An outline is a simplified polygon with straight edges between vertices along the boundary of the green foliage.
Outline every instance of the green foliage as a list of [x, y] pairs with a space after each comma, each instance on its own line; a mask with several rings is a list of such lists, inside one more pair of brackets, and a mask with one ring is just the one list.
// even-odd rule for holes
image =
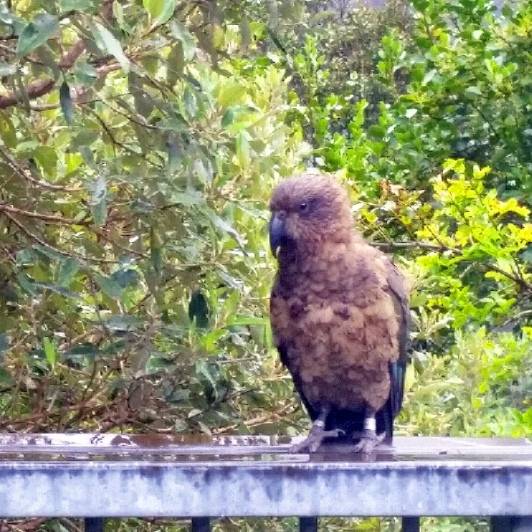
[[265, 203], [275, 178], [292, 173], [299, 160], [300, 143], [284, 123], [287, 106], [287, 89], [284, 72], [272, 65], [259, 66], [243, 58], [233, 63], [222, 58], [227, 51], [239, 46], [241, 36], [230, 20], [213, 22], [219, 13], [197, 3], [186, 8], [174, 1], [149, 1], [140, 5], [58, 2], [24, 9], [22, 3], [2, 12], [3, 32], [16, 32], [3, 83], [0, 164], [3, 178], [0, 208], [2, 312], [1, 328], [3, 357], [2, 426], [39, 430], [63, 430], [70, 427], [110, 430], [125, 423], [137, 428], [210, 431], [223, 426], [248, 431], [244, 418], [261, 427], [270, 417], [259, 412], [288, 409], [293, 401], [287, 378], [274, 384], [282, 395], [273, 405], [260, 380], [278, 372], [277, 360], [271, 358], [265, 303], [272, 272], [265, 243]]
[[531, 362], [530, 346], [531, 338], [530, 331], [520, 339], [509, 333], [488, 334], [483, 328], [467, 334], [458, 333], [456, 346], [445, 356], [418, 357], [411, 371], [417, 375], [412, 379], [406, 411], [401, 419], [406, 420], [402, 429], [408, 433], [461, 436], [525, 436], [529, 434], [531, 414], [530, 403], [530, 380], [526, 374]]
[[[485, 190], [484, 182], [489, 174], [488, 170], [474, 167], [468, 176], [463, 162], [449, 161], [444, 164], [443, 173], [433, 180], [433, 200], [438, 207], [427, 211], [423, 227], [417, 231], [417, 237], [424, 243], [432, 244], [433, 250], [418, 258], [417, 263], [425, 270], [431, 284], [431, 291], [441, 295], [430, 300], [425, 299], [423, 306], [426, 312], [437, 311], [450, 312], [454, 320], [453, 328], [459, 330], [466, 326], [477, 326], [483, 324], [498, 324], [499, 319], [506, 319], [522, 288], [528, 290], [530, 274], [526, 270], [526, 263], [518, 256], [532, 240], [532, 225], [526, 222], [529, 216], [529, 209], [521, 205], [513, 198], [506, 200], [498, 200], [495, 189]], [[449, 178], [449, 173], [455, 173], [456, 177]]]
[[400, 98], [395, 117], [399, 118], [394, 129], [394, 141], [400, 144], [423, 143], [424, 148], [411, 153], [409, 159], [410, 175], [408, 183], [421, 182], [448, 157], [459, 158], [492, 168], [490, 184], [505, 196], [511, 195], [521, 198], [527, 203], [531, 201], [529, 173], [531, 169], [530, 102], [532, 72], [528, 55], [522, 52], [530, 47], [532, 14], [529, 2], [521, 2], [513, 9], [507, 6], [501, 14], [496, 14], [494, 5], [489, 1], [468, 2], [462, 6], [439, 1], [413, 2], [417, 9], [416, 51], [396, 61], [396, 66], [407, 69], [410, 82], [408, 92]]
[[316, 7], [314, 15], [307, 17], [300, 17], [292, 21], [279, 31], [284, 57], [293, 76], [292, 83], [294, 90], [293, 98], [299, 102], [300, 119], [305, 126], [306, 140], [316, 148], [321, 147], [324, 129], [342, 134], [356, 115], [353, 105], [365, 100], [366, 110], [365, 116], [367, 124], [373, 124], [378, 120], [381, 102], [393, 102], [398, 87], [404, 87], [405, 81], [399, 72], [395, 71], [390, 74], [394, 84], [389, 84], [387, 79], [383, 82], [379, 70], [379, 50], [382, 39], [386, 39], [389, 32], [409, 38], [412, 23], [409, 5], [402, 0], [391, 0], [382, 8], [367, 7], [363, 2], [353, 3], [354, 7], [343, 13], [340, 7], [337, 12], [329, 6]]

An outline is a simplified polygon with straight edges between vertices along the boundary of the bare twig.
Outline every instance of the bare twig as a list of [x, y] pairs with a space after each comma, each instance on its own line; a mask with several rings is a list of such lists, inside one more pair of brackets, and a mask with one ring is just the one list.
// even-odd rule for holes
[[61, 225], [87, 225], [87, 222], [77, 220], [69, 218], [66, 218], [62, 216], [45, 214], [32, 211], [27, 211], [4, 203], [0, 203], [0, 212], [8, 212], [13, 214], [20, 215], [26, 217], [40, 220], [44, 222]]
[[[48, 93], [54, 88], [57, 82], [54, 78], [48, 78], [47, 79], [39, 80], [29, 84], [25, 89], [28, 99], [35, 99]], [[59, 63], [59, 67], [64, 70], [70, 69], [85, 50], [85, 43], [80, 39], [72, 48], [68, 53], [63, 56]], [[24, 97], [16, 92], [12, 92], [6, 96], [0, 96], [0, 110], [17, 104], [23, 101]]]
[[481, 264], [480, 265], [491, 271], [496, 272], [504, 276], [513, 281], [520, 286], [530, 292], [532, 292], [532, 284], [525, 280], [521, 274], [517, 275], [508, 272], [494, 265], [490, 264]]
[[[52, 78], [48, 78], [43, 80], [39, 80], [29, 84], [25, 89], [26, 94], [22, 95], [14, 91], [6, 96], [0, 96], [0, 109], [2, 109], [13, 106], [27, 99], [32, 100], [51, 92], [58, 82]], [[85, 42], [81, 39], [72, 46], [69, 52], [64, 55], [59, 62], [59, 68], [63, 70], [68, 70], [73, 67], [79, 57], [82, 55], [86, 48]], [[105, 0], [103, 7], [101, 11], [103, 18], [107, 21], [112, 15], [112, 10], [113, 0]], [[72, 16], [76, 11], [70, 11], [64, 16]], [[100, 74], [105, 73], [104, 69], [98, 71]]]
[[[372, 245], [380, 249], [390, 250], [399, 249], [425, 249], [437, 251], [446, 251], [452, 249], [452, 248], [438, 244], [433, 244], [421, 242], [396, 242], [398, 243], [390, 242], [372, 242]], [[453, 251], [459, 252], [460, 251], [454, 248]]]
[[25, 167], [16, 160], [5, 146], [0, 145], [0, 154], [6, 163], [16, 175], [17, 175], [22, 179], [27, 181], [37, 186], [56, 191], [75, 192], [83, 191], [85, 189], [79, 188], [72, 188], [54, 184], [47, 181], [37, 179], [33, 176], [30, 167]]
[[[62, 416], [70, 412], [79, 410], [80, 405], [70, 405], [55, 409], [42, 411], [17, 418], [11, 419], [4, 419], [0, 420], [0, 427], [4, 428], [12, 426], [20, 426], [27, 427], [33, 422], [38, 422], [45, 418], [49, 419], [50, 417]], [[116, 407], [110, 403], [103, 405], [91, 405], [91, 411], [94, 417], [96, 416], [96, 412]]]
[[25, 226], [9, 213], [4, 212], [4, 215], [26, 235], [32, 240], [47, 249], [66, 257], [74, 257], [81, 261], [103, 264], [115, 264], [119, 261], [110, 259], [104, 259], [85, 256], [73, 251], [67, 252], [53, 246], [38, 236], [33, 233]]
[[95, 118], [98, 121], [110, 140], [114, 145], [118, 146], [127, 152], [138, 157], [145, 157], [141, 152], [137, 152], [125, 144], [118, 140], [112, 132], [110, 127], [106, 123], [99, 115], [98, 113], [91, 109], [87, 109]]
[[[462, 253], [461, 249], [448, 246], [442, 243], [440, 244], [435, 244], [420, 242], [401, 242], [397, 243], [389, 242], [381, 243], [373, 242], [373, 246], [383, 249], [393, 250], [394, 249], [426, 249], [443, 252], [446, 251], [450, 251], [457, 254]], [[514, 268], [514, 273], [506, 271], [493, 264], [478, 262], [477, 264], [487, 270], [496, 272], [511, 280], [532, 294], [532, 284], [526, 280], [522, 274], [522, 272]]]
[[[248, 427], [252, 427], [257, 426], [263, 424], [267, 422], [277, 421], [283, 417], [286, 413], [292, 409], [293, 405], [290, 402], [284, 405], [283, 405], [277, 409], [273, 412], [269, 412], [249, 419], [244, 419], [242, 422]], [[221, 434], [225, 433], [230, 432], [239, 428], [240, 424], [235, 424], [223, 427], [213, 430], [213, 434]]]

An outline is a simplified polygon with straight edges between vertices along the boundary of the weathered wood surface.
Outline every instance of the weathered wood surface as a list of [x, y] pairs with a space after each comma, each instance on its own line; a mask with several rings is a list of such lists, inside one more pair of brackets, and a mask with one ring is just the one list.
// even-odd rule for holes
[[532, 443], [526, 439], [396, 438], [394, 448], [383, 448], [379, 454], [364, 457], [352, 454], [350, 446], [329, 446], [315, 455], [288, 453], [290, 440], [281, 438], [236, 436], [211, 438], [156, 435], [93, 435], [89, 434], [23, 435], [3, 434], [0, 438], [0, 513], [2, 517], [63, 516], [73, 517], [242, 516], [410, 516], [437, 515], [488, 516], [528, 516], [532, 514]]

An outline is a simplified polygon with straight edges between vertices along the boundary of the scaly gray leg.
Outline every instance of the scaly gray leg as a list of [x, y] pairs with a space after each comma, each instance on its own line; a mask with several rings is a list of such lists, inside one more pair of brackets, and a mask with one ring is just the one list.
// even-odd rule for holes
[[325, 426], [327, 417], [332, 407], [327, 406], [322, 408], [319, 416], [313, 423], [309, 434], [305, 440], [300, 443], [295, 445], [290, 448], [290, 452], [295, 453], [306, 452], [313, 453], [319, 448], [324, 439], [328, 438], [337, 437], [344, 434], [343, 430], [338, 429], [326, 431]]
[[371, 454], [375, 449], [385, 438], [386, 434], [377, 435], [376, 430], [376, 421], [375, 417], [376, 413], [371, 407], [367, 407], [365, 415], [363, 432], [360, 436], [360, 441], [355, 445], [354, 450], [355, 453]]

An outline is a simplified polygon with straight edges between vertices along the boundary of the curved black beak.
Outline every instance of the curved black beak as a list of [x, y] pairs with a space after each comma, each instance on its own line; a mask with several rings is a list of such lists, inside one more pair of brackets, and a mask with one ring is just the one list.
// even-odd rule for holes
[[270, 220], [269, 225], [269, 232], [270, 248], [274, 256], [277, 257], [278, 251], [287, 237], [286, 233], [285, 222], [282, 218], [275, 214], [273, 214]]

